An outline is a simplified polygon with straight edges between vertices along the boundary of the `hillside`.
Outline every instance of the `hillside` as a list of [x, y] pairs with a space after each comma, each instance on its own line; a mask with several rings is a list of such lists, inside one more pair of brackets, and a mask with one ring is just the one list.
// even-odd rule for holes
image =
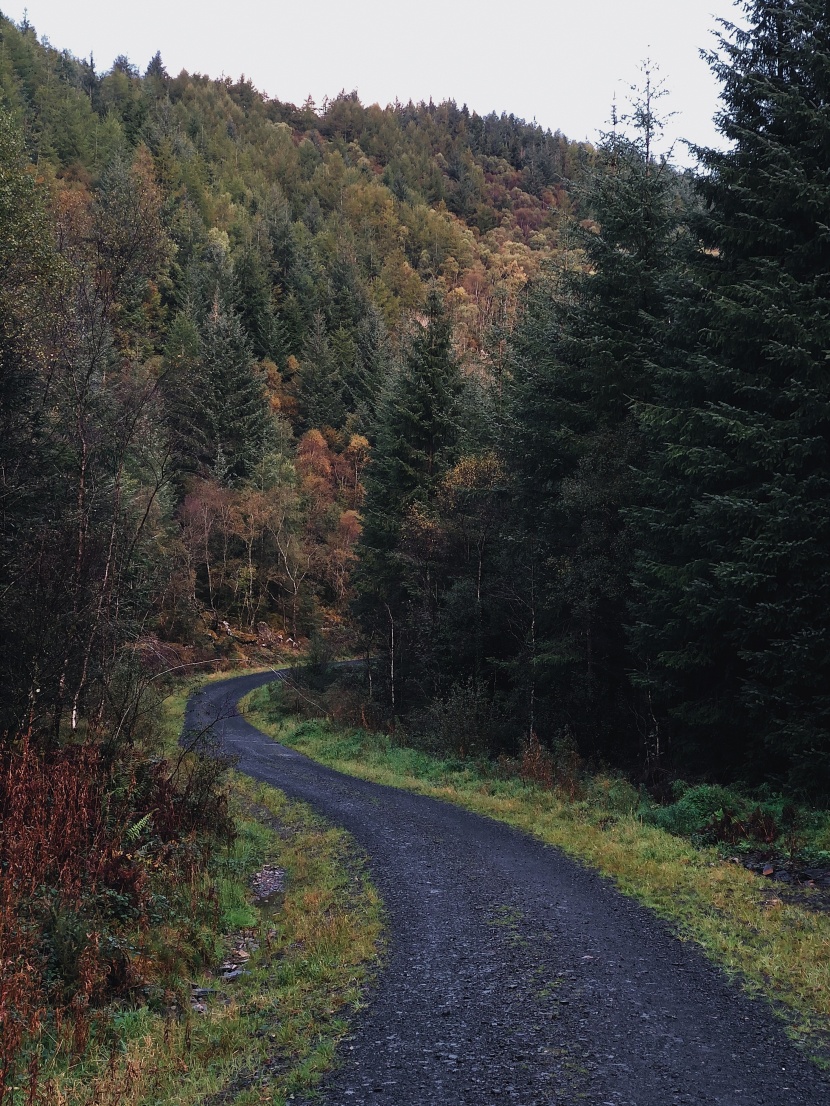
[[[827, 863], [827, 830], [808, 805], [826, 805], [830, 766], [830, 395], [830, 241], [826, 232], [830, 16], [820, 0], [745, 0], [746, 30], [723, 23], [712, 67], [722, 86], [721, 149], [697, 149], [698, 170], [681, 174], [659, 154], [661, 82], [651, 67], [594, 149], [508, 115], [481, 117], [453, 103], [363, 106], [355, 93], [300, 107], [264, 97], [248, 81], [168, 74], [158, 54], [142, 76], [123, 56], [105, 74], [0, 16], [0, 868], [0, 934], [13, 950], [6, 991], [23, 1041], [48, 1017], [74, 1019], [81, 1048], [87, 1009], [140, 986], [168, 954], [137, 952], [130, 935], [166, 932], [165, 880], [195, 888], [231, 827], [222, 770], [204, 733], [183, 754], [160, 744], [159, 700], [172, 673], [306, 656], [302, 708], [412, 748], [565, 789], [573, 801], [595, 771], [624, 776], [667, 828], [771, 858]], [[327, 661], [348, 652], [369, 662], [333, 679]]]
[[[151, 466], [164, 475], [153, 503], [160, 515], [145, 520], [167, 544], [168, 576], [154, 579], [155, 625], [162, 637], [207, 645], [223, 619], [254, 635], [261, 621], [280, 634], [310, 634], [323, 614], [344, 615], [365, 463], [374, 430], [375, 407], [389, 370], [433, 288], [453, 314], [453, 344], [468, 377], [486, 381], [503, 370], [504, 337], [513, 324], [521, 291], [559, 247], [575, 179], [592, 158], [592, 149], [512, 117], [480, 117], [452, 103], [363, 107], [355, 94], [343, 94], [317, 110], [266, 99], [247, 81], [167, 74], [157, 55], [142, 76], [122, 57], [105, 73], [39, 40], [34, 28], [4, 20], [0, 29], [0, 84], [10, 120], [37, 170], [36, 191], [56, 235], [58, 262], [93, 285], [86, 308], [107, 326], [109, 365], [136, 378], [166, 441]], [[259, 523], [241, 518], [247, 509], [241, 479], [281, 487], [278, 517], [258, 499]], [[29, 334], [46, 358], [52, 334]]]

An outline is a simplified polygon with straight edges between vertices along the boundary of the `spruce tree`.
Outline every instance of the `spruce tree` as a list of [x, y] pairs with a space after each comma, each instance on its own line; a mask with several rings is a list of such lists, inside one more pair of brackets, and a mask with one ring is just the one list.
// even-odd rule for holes
[[282, 360], [286, 353], [284, 328], [274, 309], [272, 289], [266, 267], [261, 256], [253, 247], [247, 247], [234, 258], [233, 269], [233, 293], [234, 307], [239, 315], [251, 342], [254, 354], [260, 359], [265, 358], [277, 361]]
[[345, 393], [355, 426], [362, 432], [371, 431], [376, 421], [378, 400], [381, 394], [390, 369], [392, 358], [390, 338], [382, 314], [374, 305], [370, 304], [358, 329], [355, 355], [350, 370], [344, 374]]
[[[269, 420], [263, 385], [254, 365], [249, 341], [239, 318], [232, 310], [224, 307], [217, 293], [212, 307], [196, 332], [182, 319], [172, 335], [181, 337], [181, 350], [168, 350], [169, 357], [181, 351], [182, 378], [179, 382], [175, 410], [184, 442], [197, 451], [197, 461], [201, 471], [216, 475], [218, 461], [225, 479], [231, 482], [248, 477], [261, 455], [269, 435]], [[197, 335], [198, 347], [194, 350], [193, 341]]]
[[455, 459], [459, 433], [458, 420], [461, 379], [458, 365], [452, 350], [450, 321], [437, 292], [433, 291], [428, 302], [426, 324], [413, 335], [398, 371], [394, 373], [381, 400], [376, 431], [376, 446], [368, 472], [364, 530], [364, 544], [379, 551], [390, 551], [395, 548], [404, 516], [413, 503], [428, 501], [440, 478]]
[[679, 176], [653, 151], [662, 126], [655, 107], [661, 91], [646, 68], [646, 82], [624, 121], [631, 133], [617, 127], [603, 138], [590, 179], [578, 196], [583, 221], [574, 228], [570, 263], [533, 288], [523, 320], [512, 340], [512, 377], [508, 389], [506, 450], [511, 461], [527, 539], [535, 546], [544, 576], [532, 658], [537, 688], [548, 698], [550, 727], [567, 727], [587, 752], [620, 753], [638, 737], [628, 673], [631, 663], [624, 630], [631, 584], [631, 537], [625, 514], [641, 493], [631, 474], [643, 448], [631, 405], [652, 398], [655, 364], [660, 356], [669, 289], [682, 244], [683, 187]]
[[373, 454], [367, 473], [359, 568], [356, 581], [358, 592], [357, 610], [366, 630], [387, 639], [393, 672], [395, 657], [402, 656], [411, 668], [418, 660], [405, 652], [413, 636], [409, 622], [413, 609], [424, 605], [423, 581], [415, 578], [402, 555], [401, 537], [410, 513], [430, 504], [441, 478], [457, 458], [459, 435], [459, 413], [462, 385], [460, 369], [452, 347], [452, 326], [439, 295], [434, 289], [428, 299], [425, 325], [417, 327], [399, 365], [392, 373], [379, 403]]
[[830, 347], [830, 240], [827, 233], [830, 151], [830, 9], [824, 0], [748, 0], [746, 30], [725, 22], [719, 50], [709, 60], [722, 85], [722, 109], [717, 119], [728, 148], [697, 150], [705, 171], [699, 187], [706, 205], [694, 290], [679, 317], [679, 332], [697, 340], [663, 377], [660, 404], [643, 411], [642, 422], [654, 455], [650, 476], [653, 508], [639, 515], [643, 546], [633, 637], [640, 654], [642, 674], [669, 715], [678, 750], [700, 770], [718, 769], [746, 777], [774, 776], [794, 784], [826, 780], [830, 771], [830, 455], [827, 352]]
[[342, 425], [345, 415], [343, 400], [343, 383], [337, 361], [327, 332], [324, 317], [320, 312], [313, 317], [311, 329], [306, 339], [300, 365], [298, 395], [304, 428], [337, 427]]

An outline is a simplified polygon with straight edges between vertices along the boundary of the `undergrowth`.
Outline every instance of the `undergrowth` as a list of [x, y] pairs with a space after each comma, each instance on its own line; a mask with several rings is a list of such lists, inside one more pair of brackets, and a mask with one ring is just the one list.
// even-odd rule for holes
[[86, 725], [75, 733], [50, 734], [31, 725], [22, 734], [4, 737], [0, 750], [0, 1105], [24, 1095], [29, 1102], [41, 1101], [44, 1072], [82, 1057], [106, 1020], [105, 1010], [113, 1003], [130, 1003], [140, 994], [159, 1004], [181, 971], [197, 967], [210, 957], [213, 910], [209, 872], [213, 858], [234, 836], [227, 795], [219, 783], [226, 767], [198, 735], [185, 747], [165, 756], [148, 710], [146, 723], [119, 741]]
[[[240, 835], [214, 869], [221, 911], [212, 970], [194, 975], [175, 1005], [165, 1011], [143, 1004], [110, 1012], [106, 1031], [90, 1042], [81, 1062], [54, 1075], [43, 1087], [41, 1101], [52, 1106], [137, 1106], [144, 1103], [183, 1106], [212, 1100], [244, 1106], [253, 1102], [283, 1106], [294, 1094], [311, 1089], [332, 1064], [337, 1043], [347, 1029], [347, 1017], [360, 1006], [362, 993], [376, 962], [382, 927], [380, 903], [346, 834], [322, 822], [305, 805], [288, 801], [280, 792], [234, 775], [229, 788]], [[285, 892], [259, 907], [251, 902], [249, 883], [256, 870], [276, 864], [285, 871]], [[242, 974], [228, 983], [216, 971], [229, 949], [241, 942], [249, 952]], [[194, 1013], [189, 1001], [196, 993], [204, 1010]]]
[[[544, 749], [528, 747], [522, 759], [512, 763], [438, 757], [403, 745], [389, 735], [291, 714], [289, 697], [277, 684], [254, 691], [243, 703], [249, 720], [282, 742], [341, 772], [449, 801], [516, 826], [582, 860], [613, 879], [621, 891], [638, 899], [672, 924], [683, 937], [694, 941], [752, 993], [767, 995], [786, 1018], [790, 1034], [822, 1064], [830, 1057], [830, 915], [809, 908], [811, 891], [804, 889], [804, 903], [790, 903], [777, 896], [773, 885], [732, 862], [715, 845], [697, 844], [672, 832], [695, 804], [695, 794], [677, 795], [678, 808], [668, 808], [662, 825], [644, 818], [642, 795], [625, 780], [607, 776], [579, 777], [565, 748], [559, 760]], [[685, 828], [709, 824], [729, 795], [697, 794], [696, 822], [689, 816]]]
[[[16, 862], [29, 882], [2, 880], [3, 967], [0, 991], [0, 1030], [3, 1062], [0, 1102], [7, 1106], [100, 1106], [196, 1103], [220, 1094], [223, 1102], [283, 1104], [294, 1092], [311, 1088], [330, 1064], [348, 1012], [356, 1007], [376, 960], [381, 936], [381, 906], [347, 835], [319, 820], [310, 809], [232, 772], [214, 758], [210, 770], [227, 778], [220, 788], [215, 778], [199, 801], [204, 807], [211, 794], [214, 833], [186, 827], [187, 810], [175, 812], [184, 832], [164, 840], [165, 796], [180, 807], [199, 790], [199, 761], [176, 746], [190, 685], [165, 702], [163, 725], [167, 740], [151, 769], [171, 786], [154, 788], [154, 806], [120, 826], [115, 835], [111, 808], [119, 794], [84, 758], [97, 754], [80, 745], [75, 772], [18, 760], [17, 773], [26, 780], [26, 801], [7, 801], [2, 828], [29, 828]], [[262, 867], [284, 871], [285, 891], [261, 906], [252, 900], [251, 879]], [[226, 982], [218, 970], [230, 947], [241, 944], [247, 950], [241, 974]], [[84, 840], [64, 826], [61, 852], [61, 820], [69, 817], [86, 827]], [[6, 796], [15, 795], [7, 777]]]

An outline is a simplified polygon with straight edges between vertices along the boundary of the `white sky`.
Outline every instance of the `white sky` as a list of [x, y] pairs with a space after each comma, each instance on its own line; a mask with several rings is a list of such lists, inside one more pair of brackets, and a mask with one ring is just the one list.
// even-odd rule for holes
[[[731, 0], [523, 0], [412, 0], [392, 5], [388, 0], [318, 0], [310, 4], [277, 0], [89, 0], [0, 0], [4, 14], [19, 22], [25, 8], [39, 35], [80, 57], [94, 54], [97, 69], [106, 70], [118, 54], [125, 54], [142, 70], [158, 49], [171, 75], [184, 68], [212, 76], [244, 74], [271, 96], [301, 104], [309, 94], [319, 104], [325, 96], [356, 88], [363, 103], [452, 98], [481, 113], [506, 111], [564, 132], [570, 139], [594, 138], [608, 120], [613, 97], [622, 105], [645, 57], [655, 60], [671, 94], [660, 107], [678, 112], [667, 134], [708, 145], [719, 141], [711, 121], [717, 106], [717, 87], [698, 49], [712, 47], [716, 17], [739, 18]], [[678, 145], [675, 160], [689, 160]]]

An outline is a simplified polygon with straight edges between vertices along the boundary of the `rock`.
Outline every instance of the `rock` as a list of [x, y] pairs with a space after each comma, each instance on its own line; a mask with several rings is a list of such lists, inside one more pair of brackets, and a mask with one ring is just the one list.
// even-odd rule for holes
[[259, 870], [252, 878], [251, 885], [255, 898], [261, 900], [284, 890], [285, 884], [285, 871], [275, 866], [266, 866]]

